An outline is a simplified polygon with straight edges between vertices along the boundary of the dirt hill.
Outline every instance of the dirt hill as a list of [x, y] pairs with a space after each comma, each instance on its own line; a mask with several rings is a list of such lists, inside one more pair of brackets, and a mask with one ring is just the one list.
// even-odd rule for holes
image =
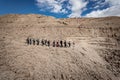
[[[75, 18], [61, 19], [57, 19], [53, 17], [51, 17], [40, 15], [30, 14], [26, 15], [10, 14], [12, 15], [8, 15], [0, 16], [0, 80], [120, 80], [120, 17], [115, 17], [95, 18]], [[46, 39], [52, 41], [64, 40], [72, 42], [76, 43], [75, 44], [75, 45], [68, 48], [64, 47], [52, 47], [52, 44], [50, 47], [46, 46], [36, 45], [29, 45], [25, 42], [27, 38], [36, 39], [34, 40], [40, 39], [38, 40]]]

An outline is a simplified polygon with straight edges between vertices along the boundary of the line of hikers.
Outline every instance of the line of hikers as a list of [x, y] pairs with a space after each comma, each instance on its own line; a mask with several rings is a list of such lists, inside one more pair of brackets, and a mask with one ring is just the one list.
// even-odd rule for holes
[[73, 42], [71, 44], [71, 41], [62, 40], [54, 41], [56, 40], [52, 41], [46, 39], [38, 40], [40, 39], [27, 38], [26, 41], [27, 44], [30, 45], [37, 45], [46, 46], [51, 47], [49, 46], [56, 47], [71, 47], [71, 46], [76, 44]]

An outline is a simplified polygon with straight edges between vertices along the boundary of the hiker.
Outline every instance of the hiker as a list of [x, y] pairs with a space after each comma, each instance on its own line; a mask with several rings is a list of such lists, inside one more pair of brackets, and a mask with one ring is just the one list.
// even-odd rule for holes
[[61, 39], [60, 43], [60, 47], [63, 47], [63, 41]]
[[64, 41], [64, 47], [67, 47], [67, 43], [68, 42]]
[[73, 44], [74, 45], [75, 45], [74, 41]]
[[71, 44], [69, 40], [68, 45], [68, 47], [71, 47]]
[[50, 46], [50, 41], [47, 41], [48, 47]]
[[38, 46], [39, 44], [39, 39], [36, 40], [37, 44]]
[[29, 46], [30, 42], [29, 37], [28, 39], [27, 37], [26, 42]]
[[33, 40], [33, 45], [35, 45], [35, 41], [36, 42], [34, 38]]
[[32, 45], [32, 41], [30, 37], [29, 42], [29, 44]]
[[43, 44], [47, 46], [48, 44], [47, 45], [47, 40], [44, 40], [44, 41], [45, 44]]
[[53, 47], [55, 47], [55, 41], [53, 41]]
[[43, 38], [41, 41], [41, 45], [44, 46], [45, 44]]
[[60, 41], [56, 42], [56, 47], [59, 47], [59, 42]]
[[73, 49], [75, 47], [75, 43], [73, 41]]

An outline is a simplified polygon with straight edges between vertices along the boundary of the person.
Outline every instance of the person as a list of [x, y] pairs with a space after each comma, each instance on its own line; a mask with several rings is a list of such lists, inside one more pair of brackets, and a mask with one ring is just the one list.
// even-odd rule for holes
[[35, 45], [35, 39], [33, 39], [33, 45]]
[[56, 47], [59, 47], [59, 42], [56, 42]]
[[74, 45], [75, 45], [74, 41], [73, 44]]
[[36, 40], [37, 44], [38, 46], [39, 44], [39, 39]]
[[41, 41], [41, 45], [44, 46], [45, 45], [44, 40], [43, 38]]
[[55, 41], [53, 41], [53, 47], [55, 47]]
[[48, 46], [47, 40], [44, 40], [45, 45], [44, 43], [44, 45]]
[[69, 40], [68, 45], [68, 47], [71, 47], [71, 42]]
[[30, 37], [29, 42], [29, 44], [32, 45], [32, 41]]
[[61, 39], [60, 43], [60, 47], [63, 47], [63, 41]]
[[67, 43], [68, 42], [64, 41], [64, 47], [67, 47]]
[[48, 42], [48, 47], [50, 47], [50, 41], [48, 39], [47, 44]]
[[27, 37], [26, 42], [29, 46], [30, 42], [29, 37], [28, 39]]
[[75, 45], [74, 41], [73, 44], [73, 50], [75, 46]]

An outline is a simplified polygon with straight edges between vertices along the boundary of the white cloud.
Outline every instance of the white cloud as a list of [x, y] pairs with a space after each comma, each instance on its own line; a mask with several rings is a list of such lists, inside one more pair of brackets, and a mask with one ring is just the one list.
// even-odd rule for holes
[[[102, 10], [93, 11], [90, 13], [85, 16], [87, 17], [100, 17], [113, 16], [120, 16], [120, 6], [112, 6], [112, 7]], [[117, 9], [119, 10], [116, 10]]]
[[104, 2], [110, 4], [110, 7], [102, 10], [93, 11], [85, 16], [86, 17], [100, 17], [113, 16], [120, 16], [120, 0], [107, 0]]
[[51, 12], [58, 13], [66, 13], [66, 12], [62, 6], [63, 5], [62, 2], [66, 1], [64, 0], [37, 0], [37, 5], [39, 6], [40, 10], [43, 10], [41, 11], [46, 10], [50, 10]]
[[106, 0], [106, 3], [112, 4], [110, 5], [113, 6], [120, 5], [120, 0]]
[[67, 17], [81, 17], [81, 14], [83, 10], [83, 8], [85, 8], [87, 4], [88, 3], [82, 0], [69, 0], [69, 4], [71, 5], [70, 8], [72, 13]]
[[[81, 17], [81, 16], [84, 11], [90, 9], [95, 10], [97, 11], [93, 11], [85, 15], [84, 17], [98, 17], [113, 16], [120, 16], [120, 0], [104, 0], [106, 1], [100, 0], [36, 0], [37, 2], [37, 4], [41, 11], [42, 10], [47, 11], [55, 13], [60, 13], [67, 14], [68, 17]], [[92, 6], [88, 8], [87, 5], [90, 1], [94, 1], [95, 3], [91, 5]], [[107, 3], [108, 4], [110, 5], [108, 8], [101, 10], [98, 9], [105, 7]], [[67, 1], [67, 4], [64, 4], [65, 1]]]
[[[68, 13], [68, 10], [72, 12], [67, 16], [70, 17], [81, 17], [81, 14], [84, 9], [84, 8], [86, 5], [88, 3], [82, 0], [37, 0], [37, 5], [39, 6], [40, 10], [44, 11], [42, 10], [48, 10], [55, 13], [65, 13], [63, 14]], [[63, 6], [64, 4], [63, 3], [64, 1], [68, 1], [68, 5], [64, 8]]]

